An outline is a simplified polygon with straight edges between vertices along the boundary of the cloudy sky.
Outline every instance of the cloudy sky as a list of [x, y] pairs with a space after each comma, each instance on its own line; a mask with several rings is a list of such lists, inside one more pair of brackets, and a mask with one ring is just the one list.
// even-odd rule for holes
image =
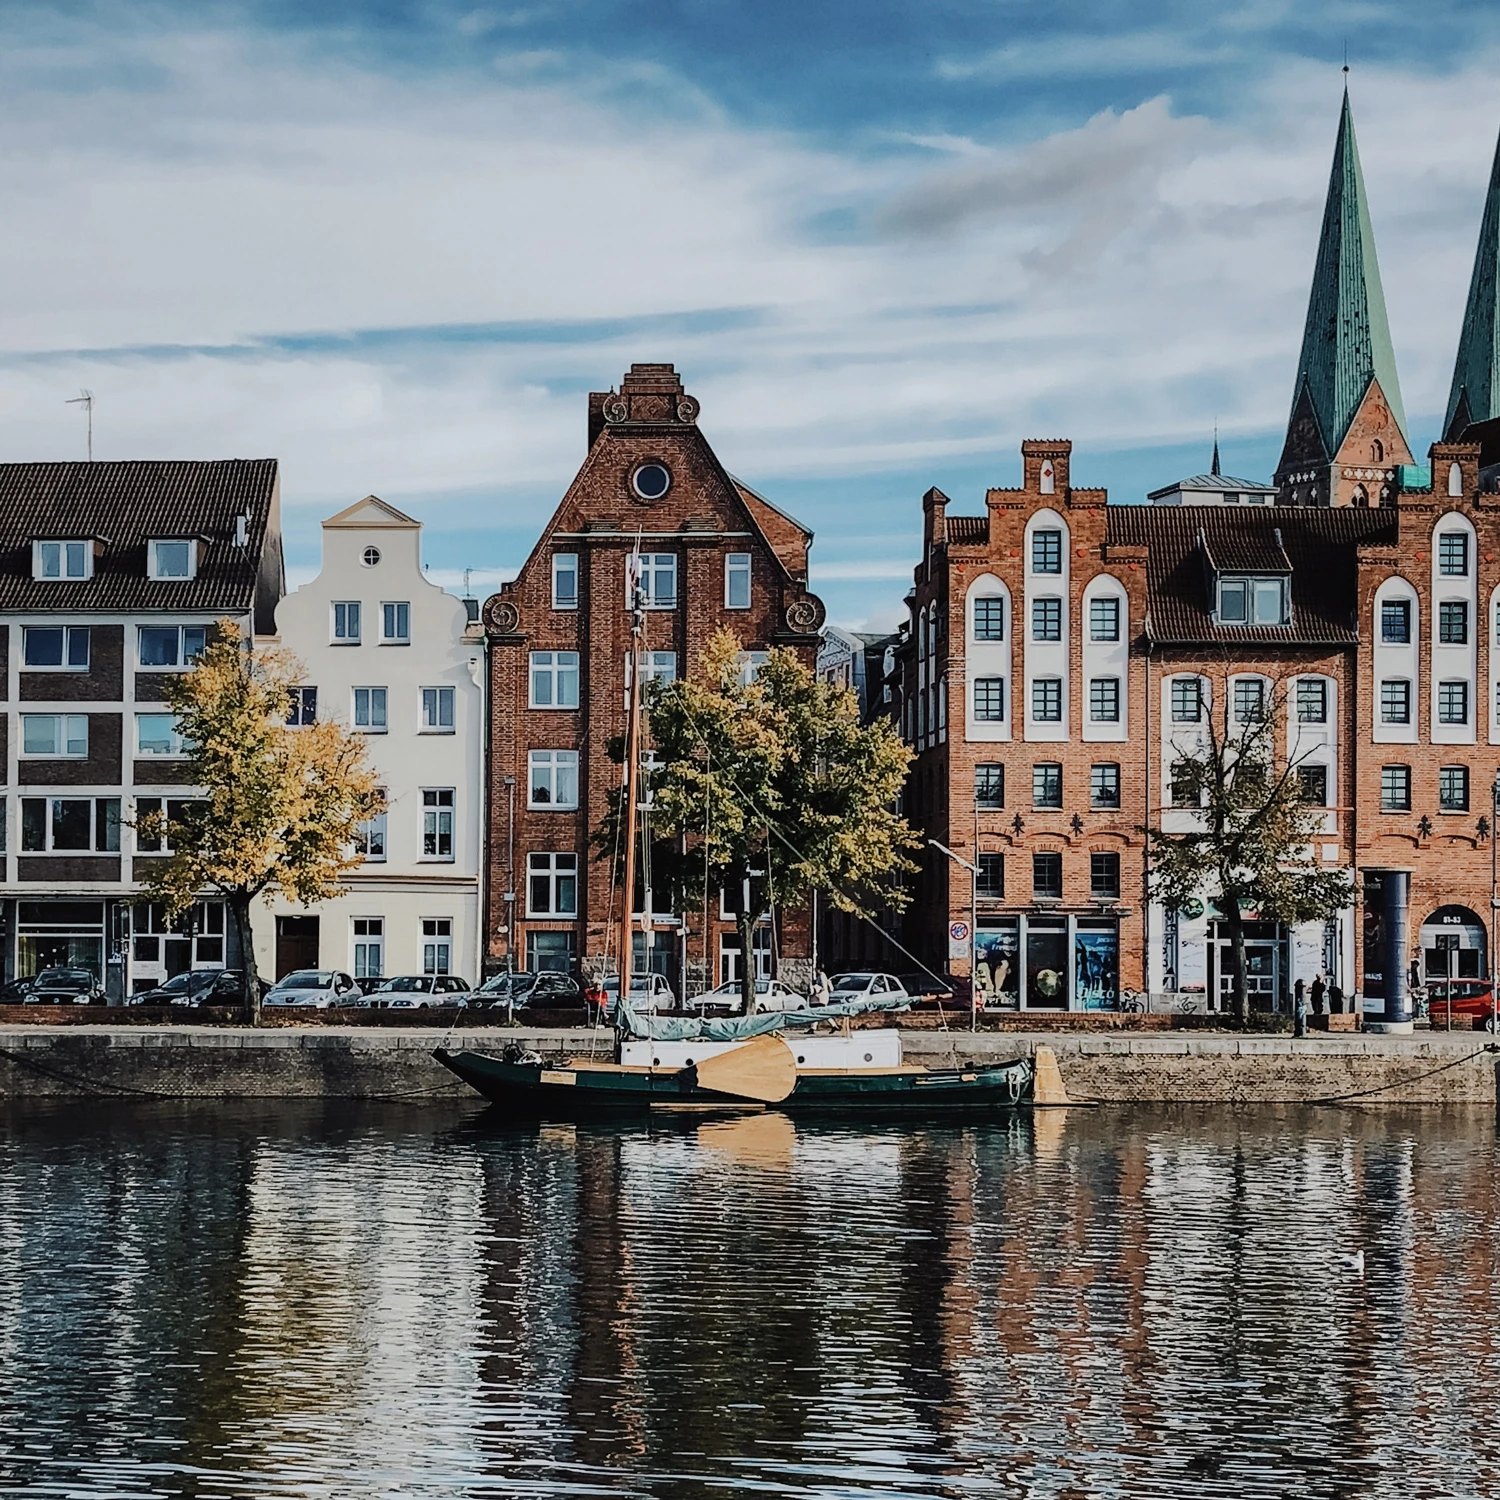
[[1459, 0], [1155, 0], [513, 0], [254, 0], [3, 2], [0, 30], [0, 458], [82, 457], [81, 387], [95, 392], [98, 457], [280, 457], [292, 577], [316, 568], [319, 519], [371, 490], [424, 519], [432, 576], [487, 591], [519, 563], [582, 458], [585, 392], [613, 385], [631, 360], [672, 360], [703, 405], [702, 425], [728, 468], [816, 529], [814, 580], [837, 622], [880, 628], [897, 616], [928, 484], [978, 511], [985, 485], [1016, 483], [1022, 437], [1071, 436], [1075, 478], [1127, 499], [1205, 465], [1215, 419], [1230, 472], [1264, 478], [1279, 452], [1337, 115], [1344, 48], [1414, 449], [1426, 450], [1442, 413], [1500, 109], [1500, 9]]

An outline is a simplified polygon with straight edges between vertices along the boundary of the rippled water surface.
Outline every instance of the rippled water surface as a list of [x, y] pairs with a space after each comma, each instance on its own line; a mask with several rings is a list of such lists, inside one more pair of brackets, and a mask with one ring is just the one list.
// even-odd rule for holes
[[971, 1127], [813, 1128], [770, 1115], [657, 1130], [503, 1129], [469, 1108], [271, 1104], [248, 1107], [24, 1107], [0, 1114], [0, 1496], [605, 1496], [694, 1497], [1492, 1496], [1500, 1493], [1500, 1311], [1496, 1301], [1497, 1154], [1494, 1118], [1476, 1113], [1078, 1111]]

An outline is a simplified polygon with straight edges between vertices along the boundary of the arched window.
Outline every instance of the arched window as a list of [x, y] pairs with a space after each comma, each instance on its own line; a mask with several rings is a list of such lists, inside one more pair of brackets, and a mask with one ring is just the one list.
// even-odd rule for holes
[[1384, 461], [1385, 453], [1383, 442], [1377, 438], [1371, 443], [1371, 458], [1373, 463], [1380, 463]]
[[1040, 492], [1044, 494], [1051, 494], [1055, 492], [1055, 473], [1052, 461], [1048, 459], [1043, 461], [1040, 472]]
[[1367, 492], [1363, 484], [1355, 487], [1352, 498], [1352, 503], [1355, 507], [1362, 508], [1367, 508], [1369, 504]]
[[1448, 471], [1448, 496], [1453, 497], [1461, 497], [1463, 493], [1463, 479], [1461, 465], [1455, 461], [1450, 463]]

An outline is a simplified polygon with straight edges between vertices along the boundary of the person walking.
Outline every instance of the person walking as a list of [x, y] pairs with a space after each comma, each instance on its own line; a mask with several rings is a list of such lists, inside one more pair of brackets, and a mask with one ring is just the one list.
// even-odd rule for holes
[[1306, 993], [1304, 980], [1299, 976], [1294, 984], [1293, 999], [1294, 1036], [1301, 1037], [1306, 1035], [1307, 1028], [1306, 1019]]
[[811, 997], [812, 1003], [816, 1006], [825, 1006], [830, 1002], [831, 994], [831, 986], [827, 974], [820, 968], [817, 973], [812, 989]]
[[1317, 973], [1314, 978], [1309, 989], [1309, 994], [1313, 1016], [1321, 1016], [1323, 1012], [1323, 1005], [1326, 989], [1321, 973]]

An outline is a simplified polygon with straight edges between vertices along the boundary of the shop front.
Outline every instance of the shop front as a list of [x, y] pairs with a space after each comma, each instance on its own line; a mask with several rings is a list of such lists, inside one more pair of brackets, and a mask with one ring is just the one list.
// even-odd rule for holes
[[1037, 1010], [1114, 1010], [1119, 1004], [1120, 919], [1049, 912], [980, 917], [976, 934], [975, 981], [983, 1007]]

